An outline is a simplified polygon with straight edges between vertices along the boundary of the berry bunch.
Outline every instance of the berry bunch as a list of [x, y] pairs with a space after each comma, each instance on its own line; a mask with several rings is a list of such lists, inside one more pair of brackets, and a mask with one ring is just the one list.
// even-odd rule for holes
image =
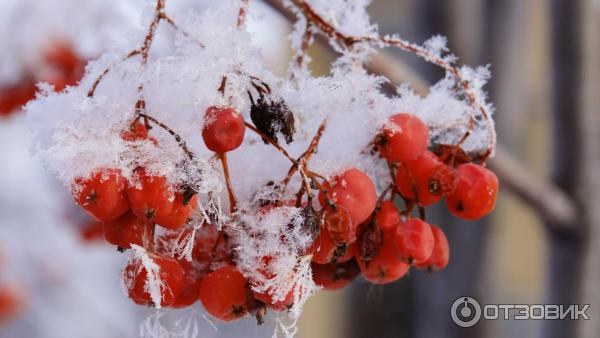
[[[329, 77], [315, 78], [303, 71], [305, 46], [299, 48], [294, 69], [288, 79], [279, 79], [268, 70], [240, 27], [245, 7], [232, 11], [229, 5], [186, 26], [178, 25], [165, 11], [165, 0], [157, 0], [155, 12], [143, 42], [120, 58], [95, 61], [80, 86], [64, 93], [54, 93], [27, 107], [33, 114], [48, 114], [56, 125], [42, 129], [50, 144], [39, 148], [52, 170], [71, 187], [76, 202], [103, 225], [103, 237], [120, 250], [133, 253], [121, 276], [129, 297], [135, 304], [174, 308], [188, 307], [199, 301], [211, 316], [227, 322], [253, 313], [260, 323], [267, 310], [287, 312], [295, 320], [304, 301], [320, 288], [340, 289], [359, 276], [375, 284], [390, 283], [404, 276], [411, 267], [433, 270], [445, 268], [449, 259], [449, 244], [443, 230], [426, 222], [425, 208], [444, 198], [451, 213], [468, 220], [483, 217], [493, 210], [499, 181], [484, 165], [493, 150], [495, 135], [481, 88], [485, 74], [456, 69], [439, 39], [422, 48], [393, 37], [377, 38], [372, 24], [356, 36], [346, 35], [315, 10], [308, 1], [290, 1], [309, 22], [302, 40], [309, 45], [314, 28], [334, 41], [344, 54]], [[414, 52], [452, 72], [424, 99], [405, 91], [393, 99], [380, 93], [381, 80], [357, 68], [369, 51], [368, 44], [397, 46]], [[160, 23], [168, 24], [181, 39], [173, 56], [152, 58], [149, 52]], [[442, 119], [433, 116], [450, 100], [449, 108]], [[232, 14], [239, 17], [237, 31], [228, 26]], [[228, 197], [227, 210], [221, 209], [221, 197]], [[393, 114], [396, 109], [411, 112]]]
[[[323, 177], [305, 168], [291, 167], [291, 175], [296, 168], [310, 183], [302, 185], [296, 200], [261, 200], [255, 212], [258, 217], [264, 217], [274, 210], [292, 208], [302, 209], [302, 228], [313, 239], [300, 254], [311, 259], [314, 283], [327, 289], [339, 289], [359, 275], [376, 284], [390, 283], [404, 276], [411, 266], [433, 270], [445, 268], [449, 259], [449, 246], [444, 231], [424, 220], [424, 207], [432, 205], [445, 196], [448, 209], [457, 216], [469, 220], [481, 218], [494, 208], [498, 185], [497, 177], [483, 166], [468, 162], [458, 146], [439, 156], [428, 149], [428, 128], [419, 118], [407, 113], [394, 114], [375, 137], [374, 146], [383, 160], [387, 161], [395, 182], [378, 196], [375, 184], [366, 173], [356, 168], [349, 168], [330, 178]], [[260, 319], [268, 307], [279, 312], [293, 305], [296, 296], [293, 289], [277, 299], [267, 290], [252, 287], [263, 282], [246, 276], [236, 266], [236, 244], [229, 224], [219, 228], [213, 224], [197, 224], [193, 214], [198, 210], [199, 197], [195, 190], [170, 184], [164, 176], [152, 174], [142, 167], [137, 167], [129, 181], [115, 168], [102, 168], [87, 178], [78, 178], [72, 183], [75, 201], [92, 216], [104, 222], [104, 238], [122, 251], [132, 248], [145, 248], [144, 254], [131, 260], [122, 274], [130, 297], [136, 304], [178, 308], [191, 305], [199, 299], [208, 313], [221, 320], [230, 321], [253, 311]], [[247, 125], [243, 116], [233, 108], [211, 106], [206, 110], [201, 134], [207, 148], [223, 161], [226, 177], [226, 153], [235, 150], [243, 143]], [[133, 144], [144, 140], [158, 147], [158, 142], [151, 137], [147, 125], [135, 119], [128, 130], [121, 132], [122, 139]], [[270, 266], [272, 257], [263, 256], [260, 274], [267, 280], [276, 278]], [[192, 244], [189, 257], [179, 257], [173, 254], [173, 249]], [[267, 143], [279, 146], [272, 138], [248, 124], [250, 129], [257, 132]], [[234, 194], [230, 190], [232, 218], [238, 217]], [[400, 212], [395, 203], [396, 194], [403, 199], [406, 209]], [[312, 190], [318, 190], [318, 205], [313, 203]], [[421, 218], [412, 217], [413, 209], [419, 209]], [[163, 231], [155, 236], [157, 224]], [[316, 148], [317, 138], [310, 146]]]

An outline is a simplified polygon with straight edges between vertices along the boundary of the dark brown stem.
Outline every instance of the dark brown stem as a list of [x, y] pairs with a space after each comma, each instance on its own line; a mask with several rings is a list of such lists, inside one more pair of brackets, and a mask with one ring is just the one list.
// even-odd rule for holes
[[[298, 158], [297, 162], [304, 160], [307, 164], [310, 159], [312, 155], [317, 151], [318, 145], [326, 127], [327, 120], [324, 120], [319, 127], [316, 133], [312, 139], [310, 144], [306, 151]], [[287, 175], [282, 182], [281, 186], [285, 187], [289, 182], [298, 169], [295, 163], [289, 170]], [[326, 179], [320, 175], [316, 174], [315, 176], [321, 176], [321, 178]]]
[[188, 157], [190, 160], [194, 160], [195, 156], [193, 152], [189, 149], [186, 143], [179, 134], [178, 134], [165, 124], [155, 118], [151, 116], [141, 112], [137, 112], [136, 116], [142, 117], [152, 122], [172, 135], [180, 147]]
[[229, 169], [227, 157], [226, 153], [220, 153], [219, 158], [221, 161], [223, 168], [224, 175], [229, 198], [230, 208], [230, 213], [234, 213], [235, 212], [237, 208], [237, 204], [235, 196], [232, 185]]

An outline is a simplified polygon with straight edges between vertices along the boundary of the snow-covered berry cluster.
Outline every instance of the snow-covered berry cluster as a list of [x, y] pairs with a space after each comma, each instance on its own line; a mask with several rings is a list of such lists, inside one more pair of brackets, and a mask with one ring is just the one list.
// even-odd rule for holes
[[[411, 266], [440, 270], [448, 264], [449, 244], [441, 229], [425, 222], [425, 208], [445, 198], [449, 211], [462, 219], [477, 219], [493, 211], [498, 187], [497, 177], [485, 167], [485, 161], [494, 153], [495, 135], [491, 108], [482, 89], [489, 75], [486, 68], [457, 68], [443, 38], [436, 37], [419, 47], [396, 36], [380, 37], [365, 11], [369, 1], [362, 0], [349, 7], [346, 1], [294, 0], [288, 4], [299, 17], [291, 41], [296, 50], [287, 78], [271, 73], [245, 26], [249, 2], [244, 0], [210, 7], [203, 12], [170, 16], [164, 0], [157, 0], [145, 20], [147, 30], [131, 32], [133, 49], [116, 49], [89, 63], [79, 85], [60, 92], [46, 92], [27, 106], [28, 121], [38, 138], [36, 150], [51, 171], [71, 189], [77, 203], [93, 217], [104, 222], [104, 237], [122, 251], [130, 249], [132, 256], [122, 275], [128, 295], [136, 304], [178, 308], [190, 306], [199, 300], [208, 314], [225, 322], [253, 313], [261, 322], [268, 309], [285, 313], [296, 320], [305, 301], [320, 288], [339, 289], [359, 275], [374, 283], [388, 283], [403, 277]], [[448, 74], [422, 98], [403, 85], [394, 96], [385, 95], [380, 88], [387, 79], [367, 73], [363, 66], [377, 47], [400, 47], [444, 68]], [[316, 34], [323, 34], [340, 57], [333, 63], [330, 76], [313, 77], [308, 69], [306, 50]], [[164, 41], [160, 53], [151, 53], [154, 41], [170, 35], [171, 45]], [[291, 336], [294, 330], [282, 325], [284, 333]]]

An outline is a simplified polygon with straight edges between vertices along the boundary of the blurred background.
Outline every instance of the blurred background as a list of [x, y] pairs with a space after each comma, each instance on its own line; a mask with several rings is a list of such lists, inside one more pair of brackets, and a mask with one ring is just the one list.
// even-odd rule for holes
[[[600, 132], [600, 0], [373, 0], [369, 10], [381, 33], [395, 33], [419, 43], [436, 34], [448, 36], [450, 48], [465, 65], [491, 64], [493, 77], [488, 87], [491, 101], [495, 103], [499, 150], [489, 166], [499, 174], [501, 194], [494, 214], [478, 222], [464, 222], [450, 216], [442, 207], [429, 213], [427, 218], [448, 234], [452, 255], [447, 269], [431, 274], [419, 270], [391, 285], [377, 286], [358, 280], [342, 291], [321, 292], [307, 303], [299, 327], [299, 337], [348, 338], [413, 337], [417, 338], [474, 337], [600, 337]], [[56, 0], [51, 3], [43, 0], [0, 0], [0, 113], [0, 167], [0, 313], [9, 313], [0, 319], [0, 337], [93, 337], [104, 338], [137, 337], [140, 323], [152, 331], [155, 311], [131, 305], [120, 288], [118, 275], [125, 258], [99, 239], [98, 225], [78, 212], [66, 190], [45, 173], [40, 163], [29, 155], [29, 135], [17, 108], [27, 101], [39, 80], [59, 88], [75, 83], [86, 60], [99, 56], [119, 30], [139, 25], [145, 1]], [[469, 329], [454, 325], [449, 314], [453, 301], [462, 296], [472, 296], [484, 304], [590, 304], [589, 321], [496, 320], [484, 321]], [[278, 0], [252, 0], [249, 25], [274, 71], [284, 74], [292, 53], [286, 37], [290, 31], [289, 16]], [[421, 92], [444, 75], [439, 69], [401, 51], [389, 50], [374, 57], [368, 70], [387, 75], [395, 84], [405, 80]], [[231, 325], [213, 324], [200, 320], [200, 337], [269, 337], [273, 331], [274, 320], [258, 329], [252, 319]], [[318, 42], [310, 50], [314, 75], [326, 75], [333, 55], [326, 45]], [[168, 10], [181, 11], [204, 8], [211, 0], [172, 0]], [[201, 315], [199, 311], [169, 311], [162, 320], [179, 319], [183, 338], [187, 320]], [[24, 43], [18, 39], [24, 31], [36, 31], [37, 40]], [[24, 97], [17, 106], [8, 107], [6, 97]], [[110, 26], [96, 30], [98, 21]], [[43, 15], [47, 19], [40, 25], [35, 21]], [[79, 20], [64, 22], [77, 13]]]

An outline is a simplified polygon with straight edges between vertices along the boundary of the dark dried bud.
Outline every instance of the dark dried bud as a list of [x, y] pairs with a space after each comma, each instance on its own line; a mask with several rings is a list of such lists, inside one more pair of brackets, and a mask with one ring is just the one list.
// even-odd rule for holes
[[[259, 93], [259, 97], [255, 102], [250, 92], [251, 108], [250, 117], [257, 129], [277, 143], [278, 139], [277, 134], [282, 134], [288, 144], [292, 142], [295, 131], [295, 121], [293, 113], [289, 109], [284, 101], [279, 98], [271, 98], [270, 90], [266, 90], [256, 85], [254, 85]], [[264, 140], [266, 144], [268, 142]]]

